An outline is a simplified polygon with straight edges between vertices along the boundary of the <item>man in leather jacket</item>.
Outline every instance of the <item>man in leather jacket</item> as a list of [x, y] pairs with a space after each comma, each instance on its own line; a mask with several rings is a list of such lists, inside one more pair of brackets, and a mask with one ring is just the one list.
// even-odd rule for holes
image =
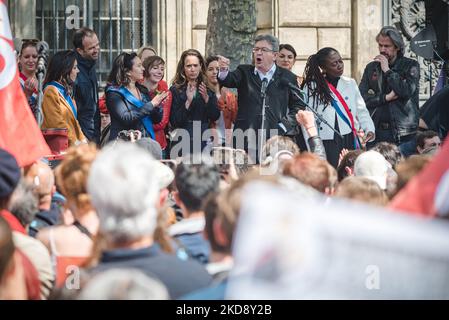
[[376, 138], [373, 144], [384, 141], [404, 146], [409, 141], [413, 140], [418, 128], [419, 118], [419, 80], [420, 74], [418, 62], [409, 58], [404, 57], [404, 44], [401, 36], [395, 28], [386, 26], [382, 28], [376, 38], [380, 54], [375, 57], [365, 68], [359, 88], [376, 128]]

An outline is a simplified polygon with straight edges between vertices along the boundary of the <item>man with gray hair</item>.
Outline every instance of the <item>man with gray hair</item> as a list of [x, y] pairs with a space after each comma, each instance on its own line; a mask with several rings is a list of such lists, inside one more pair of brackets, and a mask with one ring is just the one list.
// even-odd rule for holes
[[149, 276], [160, 280], [167, 288], [171, 298], [175, 299], [191, 291], [207, 286], [210, 282], [211, 278], [200, 264], [192, 261], [182, 261], [172, 255], [165, 254], [154, 242], [153, 234], [157, 223], [157, 212], [156, 208], [160, 189], [165, 183], [164, 179], [165, 171], [170, 169], [158, 161], [152, 158], [150, 154], [134, 144], [125, 142], [104, 148], [100, 154], [93, 163], [88, 180], [88, 190], [99, 217], [100, 222], [99, 231], [104, 236], [105, 244], [105, 249], [102, 253], [99, 264], [91, 271], [95, 273], [115, 268], [132, 268], [140, 270]]
[[365, 68], [360, 85], [360, 90], [375, 125], [376, 133], [376, 138], [372, 145], [383, 141], [396, 144], [404, 151], [409, 142], [413, 140], [417, 132], [419, 120], [419, 84], [420, 72], [418, 62], [404, 56], [404, 43], [398, 30], [393, 27], [386, 26], [382, 28], [376, 38], [380, 54], [375, 57]]
[[231, 88], [237, 88], [239, 109], [234, 126], [234, 139], [237, 134], [242, 134], [247, 130], [251, 131], [259, 142], [255, 144], [248, 140], [242, 145], [235, 145], [236, 148], [245, 149], [253, 160], [260, 157], [257, 151], [271, 136], [280, 135], [295, 136], [297, 132], [296, 113], [301, 109], [305, 109], [305, 104], [294, 95], [288, 84], [297, 84], [296, 75], [286, 69], [277, 67], [275, 62], [279, 49], [279, 40], [271, 35], [265, 34], [256, 36], [254, 46], [252, 50], [254, 65], [239, 65], [235, 71], [229, 71], [230, 60], [220, 55], [219, 62], [220, 71], [218, 75], [218, 79], [221, 85]]

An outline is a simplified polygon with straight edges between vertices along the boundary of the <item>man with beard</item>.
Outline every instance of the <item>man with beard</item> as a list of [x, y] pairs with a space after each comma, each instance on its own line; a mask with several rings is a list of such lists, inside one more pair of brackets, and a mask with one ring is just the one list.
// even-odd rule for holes
[[419, 115], [419, 80], [420, 74], [418, 62], [409, 58], [404, 57], [404, 43], [398, 30], [392, 27], [387, 26], [382, 28], [376, 38], [380, 54], [375, 57], [366, 67], [359, 88], [375, 125], [376, 133], [376, 138], [373, 144], [384, 141], [397, 144], [403, 152], [413, 140], [418, 129]]
[[100, 113], [98, 103], [98, 83], [95, 69], [96, 61], [98, 60], [100, 52], [99, 40], [95, 32], [89, 28], [83, 27], [76, 31], [73, 37], [73, 44], [77, 54], [77, 58], [79, 73], [74, 86], [74, 96], [78, 109], [77, 118], [83, 133], [89, 141], [99, 144], [100, 140]]

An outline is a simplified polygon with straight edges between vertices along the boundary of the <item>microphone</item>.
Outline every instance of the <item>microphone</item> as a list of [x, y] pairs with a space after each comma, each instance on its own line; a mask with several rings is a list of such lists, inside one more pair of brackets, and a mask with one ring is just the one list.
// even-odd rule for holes
[[342, 137], [342, 135], [326, 121], [327, 120], [313, 108], [308, 105], [303, 99], [302, 96], [304, 96], [303, 92], [297, 85], [290, 82], [287, 79], [283, 78], [280, 81], [283, 86], [287, 86], [291, 89], [292, 89], [293, 93], [296, 97], [304, 106], [301, 110], [305, 110], [307, 109], [314, 113], [317, 119], [318, 119], [332, 130], [339, 136]]
[[37, 45], [38, 57], [37, 68], [36, 75], [42, 74], [43, 76], [46, 72], [47, 62], [48, 59], [49, 47], [48, 43], [44, 41], [40, 41]]
[[281, 82], [281, 85], [286, 86], [287, 86], [293, 90], [294, 90], [298, 92], [303, 93], [301, 89], [296, 85], [288, 81], [288, 79], [284, 78], [282, 78], [280, 82]]
[[294, 94], [304, 106], [301, 110], [305, 110], [306, 107], [308, 107], [308, 105], [304, 100], [302, 97], [304, 96], [304, 94], [302, 90], [295, 84], [294, 84], [287, 79], [286, 78], [282, 78], [279, 83], [283, 86], [287, 86], [292, 90]]
[[267, 85], [268, 87], [268, 82], [267, 78], [264, 78], [262, 82], [261, 89], [261, 93], [262, 97], [265, 97], [266, 93]]

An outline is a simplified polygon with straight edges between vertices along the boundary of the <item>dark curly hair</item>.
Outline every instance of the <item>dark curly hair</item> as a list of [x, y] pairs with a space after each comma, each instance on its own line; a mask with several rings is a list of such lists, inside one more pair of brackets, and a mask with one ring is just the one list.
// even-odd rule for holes
[[127, 74], [133, 67], [133, 61], [137, 56], [137, 54], [133, 52], [132, 53], [122, 52], [114, 59], [113, 66], [107, 80], [108, 83], [114, 86], [126, 86], [131, 82]]
[[304, 81], [302, 85], [302, 90], [306, 85], [308, 89], [314, 99], [326, 105], [332, 102], [332, 97], [331, 92], [322, 73], [321, 69], [325, 66], [326, 60], [332, 53], [339, 52], [335, 49], [330, 47], [326, 47], [321, 49], [315, 54], [314, 54], [309, 57], [304, 70]]

